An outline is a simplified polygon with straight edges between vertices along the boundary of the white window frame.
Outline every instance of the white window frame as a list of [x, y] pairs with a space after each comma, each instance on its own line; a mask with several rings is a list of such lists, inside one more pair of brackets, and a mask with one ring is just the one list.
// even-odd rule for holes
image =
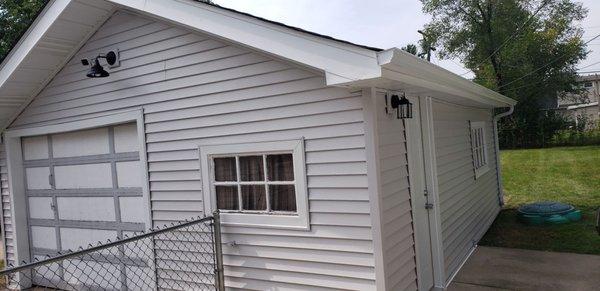
[[489, 162], [487, 146], [488, 145], [486, 136], [485, 123], [484, 121], [470, 121], [470, 133], [472, 154], [473, 166], [475, 175], [475, 179], [477, 179], [487, 172], [489, 171]]
[[201, 169], [203, 197], [206, 214], [211, 213], [217, 209], [214, 187], [214, 181], [213, 158], [218, 157], [291, 153], [293, 158], [296, 205], [296, 213], [283, 212], [231, 211], [221, 211], [221, 221], [224, 226], [242, 226], [266, 228], [275, 228], [309, 230], [308, 193], [307, 189], [304, 144], [304, 139], [292, 140], [214, 145], [203, 145], [199, 146]]

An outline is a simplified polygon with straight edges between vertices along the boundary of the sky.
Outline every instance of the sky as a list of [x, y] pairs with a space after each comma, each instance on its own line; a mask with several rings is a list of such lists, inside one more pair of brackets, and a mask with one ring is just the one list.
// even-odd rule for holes
[[[417, 43], [422, 36], [416, 32], [431, 18], [422, 12], [422, 6], [420, 0], [248, 0], [212, 0], [217, 4], [230, 8], [311, 31], [360, 44], [386, 49], [393, 47], [402, 47], [409, 43]], [[600, 0], [579, 0], [589, 11], [587, 18], [579, 24], [586, 30], [582, 38], [586, 41], [600, 33]], [[588, 44], [589, 56], [578, 65], [582, 72], [600, 71], [600, 37]], [[469, 78], [474, 76], [457, 60], [440, 60], [434, 56], [432, 62], [460, 75]]]

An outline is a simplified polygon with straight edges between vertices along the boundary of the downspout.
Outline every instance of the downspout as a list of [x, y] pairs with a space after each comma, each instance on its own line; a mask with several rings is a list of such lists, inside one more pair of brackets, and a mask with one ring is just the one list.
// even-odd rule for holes
[[499, 137], [498, 133], [497, 122], [502, 118], [508, 116], [512, 114], [514, 110], [514, 105], [510, 105], [509, 110], [505, 112], [497, 114], [493, 118], [493, 126], [495, 141], [495, 146], [497, 175], [498, 191], [499, 205], [502, 206], [504, 205], [504, 196], [502, 180], [500, 160]]

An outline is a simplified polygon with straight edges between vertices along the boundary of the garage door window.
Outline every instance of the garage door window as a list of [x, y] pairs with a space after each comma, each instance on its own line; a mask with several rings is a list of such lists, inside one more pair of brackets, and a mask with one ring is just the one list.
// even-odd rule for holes
[[307, 216], [303, 142], [297, 141], [288, 141], [210, 146], [201, 147], [204, 175], [209, 182], [205, 192], [205, 197], [214, 203], [210, 205], [213, 210], [218, 209], [234, 224], [254, 224], [258, 222], [262, 225], [271, 225], [283, 227], [298, 227], [298, 223], [281, 224], [299, 217], [303, 218]]

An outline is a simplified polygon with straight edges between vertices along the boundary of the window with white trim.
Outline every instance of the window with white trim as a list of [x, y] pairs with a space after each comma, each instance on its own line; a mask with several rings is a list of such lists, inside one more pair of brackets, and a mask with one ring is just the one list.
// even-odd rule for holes
[[292, 153], [282, 153], [230, 155], [212, 157], [213, 183], [217, 204], [217, 210], [225, 211], [256, 213], [296, 213], [295, 183], [294, 179], [293, 158]]
[[282, 141], [200, 146], [203, 180], [209, 183], [203, 183], [205, 208], [213, 211], [218, 209], [221, 213], [221, 219], [224, 224], [247, 226], [308, 229], [308, 207], [304, 159], [304, 149], [303, 140]]
[[470, 131], [472, 152], [473, 164], [475, 175], [475, 179], [478, 178], [489, 170], [488, 161], [487, 150], [486, 145], [485, 122], [481, 121], [476, 122], [470, 121]]

